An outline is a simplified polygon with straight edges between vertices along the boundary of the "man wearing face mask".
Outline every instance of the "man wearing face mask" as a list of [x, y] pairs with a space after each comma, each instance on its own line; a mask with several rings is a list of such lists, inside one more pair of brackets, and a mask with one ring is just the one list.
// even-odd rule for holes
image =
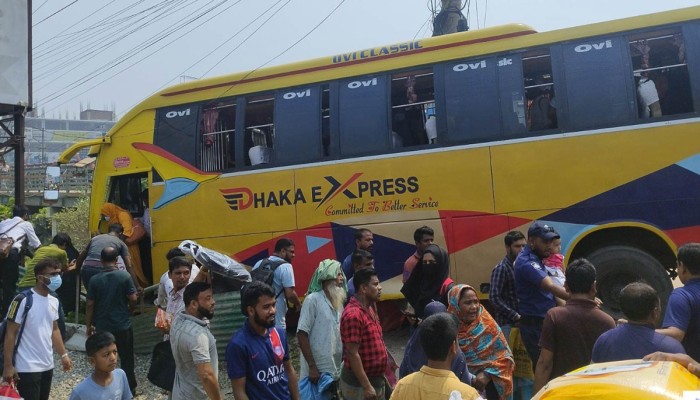
[[134, 369], [133, 332], [131, 324], [131, 316], [130, 307], [136, 306], [137, 292], [133, 280], [127, 272], [118, 270], [117, 266], [118, 250], [113, 247], [105, 247], [101, 253], [101, 259], [104, 271], [91, 278], [87, 293], [86, 316], [87, 335], [89, 336], [96, 332], [107, 331], [114, 335], [120, 360], [120, 366], [126, 373], [132, 395], [135, 395], [135, 389], [137, 384]]
[[[4, 359], [3, 381], [8, 382], [15, 380], [20, 395], [26, 400], [48, 400], [50, 392], [54, 365], [53, 350], [61, 355], [61, 363], [64, 371], [69, 371], [72, 367], [72, 362], [64, 346], [58, 327], [58, 298], [49, 295], [49, 290], [56, 290], [61, 284], [60, 266], [54, 259], [46, 259], [36, 264], [34, 271], [36, 276], [36, 283], [30, 292], [22, 292], [11, 302], [7, 318], [8, 322], [4, 346], [5, 350]], [[24, 310], [28, 299], [24, 294], [31, 293], [31, 306], [29, 310]], [[15, 348], [16, 341], [22, 327], [20, 344]]]

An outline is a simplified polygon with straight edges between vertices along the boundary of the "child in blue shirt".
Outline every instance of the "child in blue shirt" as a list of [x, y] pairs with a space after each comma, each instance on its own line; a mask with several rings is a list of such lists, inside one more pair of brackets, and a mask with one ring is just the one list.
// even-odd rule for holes
[[98, 332], [89, 337], [86, 341], [85, 345], [89, 363], [94, 367], [94, 372], [83, 380], [79, 385], [75, 387], [70, 396], [70, 400], [131, 400], [133, 397], [129, 387], [127, 378], [124, 371], [116, 368], [118, 359], [117, 350], [114, 336], [108, 332]]

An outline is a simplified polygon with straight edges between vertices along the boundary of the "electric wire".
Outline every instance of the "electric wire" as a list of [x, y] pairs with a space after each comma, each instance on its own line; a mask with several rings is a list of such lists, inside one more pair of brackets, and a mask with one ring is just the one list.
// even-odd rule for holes
[[[37, 71], [49, 69], [49, 74], [60, 74], [61, 68], [73, 63], [76, 64], [97, 54], [107, 51], [109, 47], [117, 43], [123, 39], [143, 29], [181, 9], [187, 7], [186, 0], [177, 0], [177, 1], [167, 4], [161, 9], [156, 9], [152, 13], [144, 15], [135, 21], [129, 21], [129, 31], [124, 32], [117, 30], [122, 36], [113, 37], [112, 32], [106, 32], [105, 37], [93, 35], [93, 41], [83, 42], [82, 46], [72, 51], [68, 51], [57, 58], [48, 59], [50, 64], [45, 63], [44, 68], [38, 67]], [[35, 79], [40, 80], [46, 77], [47, 73], [42, 74], [38, 73]], [[109, 37], [111, 37], [107, 43], [103, 43], [99, 46], [96, 46]], [[174, 8], [184, 3], [186, 5], [179, 9]], [[135, 25], [140, 23], [145, 20], [141, 25]], [[169, 11], [167, 7], [173, 7]], [[141, 14], [141, 12], [133, 15]], [[152, 19], [148, 20], [149, 16]]]
[[[47, 43], [55, 39], [62, 37], [64, 33], [73, 27], [91, 17], [97, 13], [111, 4], [118, 0], [112, 0], [83, 18], [78, 21], [72, 25], [66, 28], [57, 34], [53, 35], [47, 40], [41, 43], [34, 46], [33, 51], [38, 49]], [[49, 1], [47, 0], [44, 4]]]
[[53, 13], [48, 16], [42, 20], [31, 26], [34, 27], [35, 27], [47, 20], [56, 15], [62, 11], [66, 9], [72, 5], [78, 2], [80, 0], [74, 0], [74, 1], [65, 6]]
[[[196, 29], [202, 26], [206, 22], [219, 15], [213, 15], [200, 24], [193, 27], [159, 48], [138, 60], [106, 78], [94, 85], [48, 110], [48, 111], [52, 111], [87, 92], [127, 70], [133, 67], [146, 59], [147, 59]], [[69, 91], [65, 92], [59, 96], [52, 98], [51, 101], [63, 96], [69, 92], [88, 82], [85, 81], [73, 87], [69, 88]], [[222, 10], [222, 12], [230, 8], [234, 5], [239, 4], [236, 2]], [[118, 64], [108, 68], [111, 69], [117, 66]], [[195, 20], [201, 18], [200, 14]], [[225, 0], [219, 4], [226, 2]], [[159, 41], [163, 39], [162, 37]], [[89, 79], [95, 78], [93, 77]]]
[[47, 4], [49, 0], [45, 0], [45, 1], [34, 10], [33, 9], [32, 15], [36, 12], [40, 10], [43, 6]]
[[[180, 76], [181, 76], [215, 52], [243, 32], [255, 22], [261, 18], [276, 6], [285, 0], [279, 0], [264, 11], [235, 33], [229, 37], [208, 53], [199, 59], [169, 80], [164, 83], [150, 94], [142, 98], [130, 106], [125, 109], [129, 110], [153, 94], [158, 92]], [[241, 44], [248, 40], [253, 34], [249, 34]], [[262, 23], [268, 23], [269, 19]], [[235, 48], [241, 47], [240, 45]]]

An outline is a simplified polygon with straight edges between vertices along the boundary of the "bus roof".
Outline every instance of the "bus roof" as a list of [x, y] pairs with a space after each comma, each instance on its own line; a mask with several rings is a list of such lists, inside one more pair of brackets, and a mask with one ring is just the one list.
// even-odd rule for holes
[[686, 8], [540, 33], [525, 24], [512, 24], [382, 46], [304, 61], [187, 82], [169, 87], [149, 97], [136, 106], [117, 122], [106, 136], [110, 136], [120, 130], [122, 126], [144, 110], [200, 101], [212, 100], [250, 93], [270, 91], [279, 88], [296, 86], [413, 67], [432, 64], [437, 62], [535, 47], [552, 43], [567, 41], [648, 27], [664, 25], [691, 20], [700, 19], [700, 6]]

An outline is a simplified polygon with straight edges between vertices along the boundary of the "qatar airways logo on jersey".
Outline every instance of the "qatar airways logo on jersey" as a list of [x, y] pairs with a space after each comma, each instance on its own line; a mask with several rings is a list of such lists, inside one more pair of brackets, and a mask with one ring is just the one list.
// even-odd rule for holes
[[356, 173], [344, 181], [331, 176], [324, 176], [326, 184], [314, 186], [309, 188], [283, 189], [275, 191], [266, 191], [256, 192], [247, 187], [242, 187], [219, 190], [231, 210], [238, 211], [252, 208], [267, 208], [312, 203], [317, 204], [317, 208], [339, 196], [349, 200], [398, 195], [409, 193], [416, 193], [420, 189], [418, 178], [414, 176], [389, 178], [378, 180], [366, 180], [360, 179], [364, 173]]

